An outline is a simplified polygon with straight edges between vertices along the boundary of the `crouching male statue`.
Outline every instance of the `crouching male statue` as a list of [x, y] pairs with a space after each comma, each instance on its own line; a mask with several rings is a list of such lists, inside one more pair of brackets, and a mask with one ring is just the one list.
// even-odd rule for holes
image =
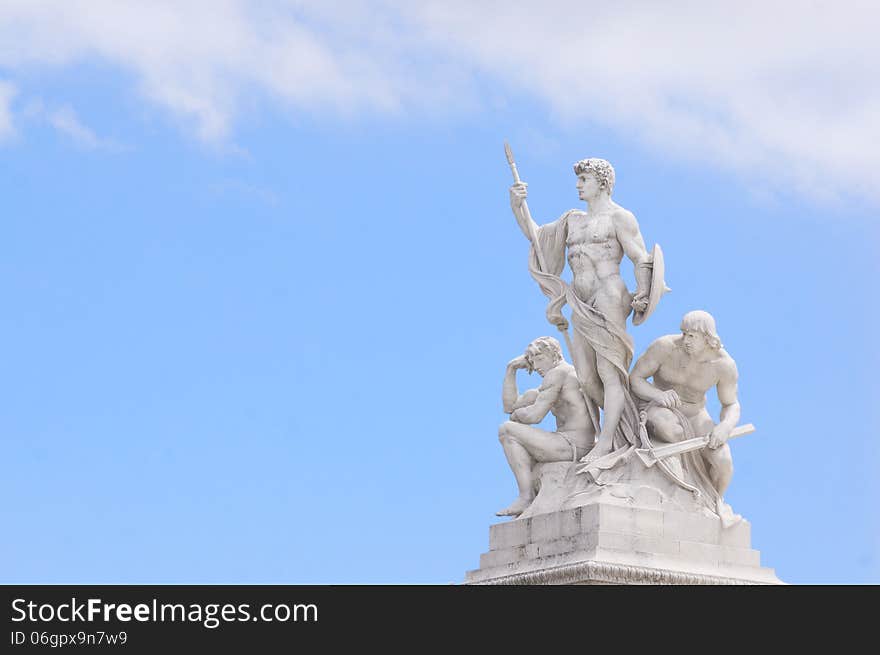
[[[732, 517], [732, 511], [721, 499], [732, 478], [733, 468], [730, 449], [726, 442], [740, 417], [740, 407], [737, 396], [737, 368], [734, 361], [723, 348], [716, 330], [714, 318], [706, 311], [691, 311], [682, 318], [680, 335], [666, 335], [655, 340], [637, 361], [630, 375], [631, 392], [641, 401], [640, 410], [646, 421], [649, 437], [655, 445], [678, 442], [696, 437], [709, 437], [707, 447], [667, 458], [666, 463], [677, 475], [696, 487], [706, 505], [724, 519]], [[705, 408], [707, 391], [715, 385], [721, 408], [720, 422], [716, 425]], [[646, 380], [653, 376], [653, 383]]]
[[[564, 360], [559, 341], [547, 336], [536, 339], [528, 345], [524, 354], [509, 362], [504, 379], [502, 397], [504, 410], [511, 418], [499, 427], [499, 438], [519, 488], [519, 497], [509, 506], [495, 514], [499, 516], [518, 516], [528, 508], [535, 498], [535, 487], [532, 470], [536, 462], [578, 461], [594, 446], [595, 433], [574, 367]], [[544, 380], [539, 388], [529, 390], [520, 395], [517, 388], [516, 373], [520, 368], [538, 372]], [[554, 433], [533, 426], [542, 421], [549, 411], [555, 416], [557, 429]]]

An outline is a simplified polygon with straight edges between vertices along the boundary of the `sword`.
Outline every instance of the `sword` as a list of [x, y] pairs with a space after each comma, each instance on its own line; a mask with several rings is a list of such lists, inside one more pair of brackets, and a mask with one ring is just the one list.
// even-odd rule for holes
[[[646, 467], [651, 467], [659, 461], [671, 456], [682, 454], [703, 448], [708, 445], [711, 436], [708, 435], [691, 439], [657, 448], [652, 448], [636, 449], [636, 453], [639, 457]], [[751, 424], [746, 424], [735, 428], [730, 433], [729, 438], [739, 437], [754, 432], [756, 428]]]

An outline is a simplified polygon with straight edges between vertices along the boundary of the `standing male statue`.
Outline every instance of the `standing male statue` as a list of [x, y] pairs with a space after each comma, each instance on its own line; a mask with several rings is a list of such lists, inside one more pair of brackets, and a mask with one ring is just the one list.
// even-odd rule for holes
[[[574, 368], [564, 360], [559, 342], [551, 337], [540, 337], [528, 345], [525, 354], [509, 361], [504, 379], [502, 397], [504, 410], [511, 418], [499, 427], [499, 439], [517, 482], [519, 496], [510, 506], [497, 512], [497, 516], [517, 516], [526, 510], [535, 498], [535, 481], [533, 477], [533, 465], [537, 462], [575, 461], [589, 451], [595, 435]], [[532, 389], [520, 395], [517, 388], [516, 373], [520, 368], [538, 372], [544, 380], [538, 389]], [[549, 411], [556, 417], [557, 432], [550, 432], [533, 426], [542, 421]]]
[[[574, 166], [579, 197], [587, 203], [587, 211], [571, 210], [552, 223], [539, 226], [532, 220], [526, 202], [526, 184], [520, 182], [509, 149], [507, 155], [516, 180], [510, 189], [511, 207], [520, 227], [532, 243], [529, 270], [550, 300], [546, 317], [562, 331], [567, 331], [568, 323], [560, 310], [565, 303], [571, 307], [572, 338], [569, 348], [598, 436], [597, 444], [588, 456], [589, 463], [638, 442], [638, 413], [628, 389], [628, 373], [633, 354], [633, 341], [626, 331], [626, 318], [635, 309], [634, 323], [641, 323], [653, 309], [665, 287], [662, 278], [662, 252], [655, 246], [653, 258], [648, 252], [634, 215], [611, 199], [616, 176], [610, 162], [595, 158], [580, 160]], [[625, 253], [635, 267], [636, 290], [631, 294], [620, 274], [620, 263]], [[571, 285], [560, 279], [567, 258], [572, 274]], [[600, 429], [597, 408], [604, 408], [604, 419]]]
[[[632, 392], [641, 401], [650, 439], [655, 445], [678, 442], [696, 437], [710, 437], [705, 448], [666, 458], [666, 462], [678, 476], [696, 487], [710, 509], [727, 521], [733, 518], [732, 512], [722, 499], [732, 477], [733, 469], [730, 449], [726, 442], [740, 417], [740, 407], [737, 395], [737, 368], [735, 362], [723, 348], [717, 333], [714, 319], [707, 311], [688, 312], [681, 321], [681, 335], [666, 335], [652, 342], [633, 368], [630, 378]], [[705, 408], [707, 391], [714, 386], [721, 404], [720, 422], [716, 425]]]

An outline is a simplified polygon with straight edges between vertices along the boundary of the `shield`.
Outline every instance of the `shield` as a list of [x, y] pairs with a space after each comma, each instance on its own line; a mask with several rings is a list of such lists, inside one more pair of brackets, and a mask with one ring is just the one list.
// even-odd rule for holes
[[646, 308], [643, 312], [637, 311], [633, 311], [632, 321], [633, 325], [639, 325], [645, 321], [653, 312], [658, 304], [660, 299], [663, 294], [671, 290], [666, 286], [664, 278], [665, 268], [663, 254], [662, 250], [659, 244], [655, 244], [652, 253], [652, 261], [649, 265], [652, 269], [652, 274], [650, 291], [648, 295], [648, 304]]

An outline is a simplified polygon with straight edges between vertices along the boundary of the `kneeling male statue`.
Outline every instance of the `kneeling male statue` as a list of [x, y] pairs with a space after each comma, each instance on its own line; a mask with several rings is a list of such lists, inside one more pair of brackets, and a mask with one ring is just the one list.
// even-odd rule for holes
[[[650, 439], [655, 445], [678, 442], [696, 437], [708, 437], [707, 447], [667, 458], [666, 462], [678, 477], [682, 477], [699, 490], [706, 505], [724, 519], [732, 517], [732, 511], [721, 499], [732, 478], [733, 468], [730, 449], [726, 442], [740, 417], [740, 406], [737, 396], [737, 368], [735, 362], [723, 348], [716, 330], [714, 318], [707, 312], [697, 310], [685, 314], [680, 325], [681, 334], [663, 336], [655, 340], [637, 361], [630, 375], [631, 392], [640, 400], [640, 410], [645, 419]], [[714, 386], [721, 404], [720, 422], [715, 424], [706, 409], [706, 392]]]

